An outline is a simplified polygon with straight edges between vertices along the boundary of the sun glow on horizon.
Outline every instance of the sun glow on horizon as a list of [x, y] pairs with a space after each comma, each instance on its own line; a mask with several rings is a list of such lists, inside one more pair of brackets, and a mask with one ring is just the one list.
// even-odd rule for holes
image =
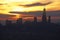
[[16, 18], [18, 18], [22, 15], [18, 14], [13, 14], [8, 12], [13, 11], [22, 12], [26, 12], [37, 11], [43, 11], [44, 6], [38, 5], [40, 6], [35, 5], [37, 6], [29, 6], [31, 7], [25, 6], [21, 6], [24, 5], [28, 5], [36, 3], [40, 3], [45, 4], [51, 1], [53, 2], [47, 5], [45, 5], [46, 7], [45, 6], [47, 12], [48, 11], [55, 11], [60, 10], [60, 0], [0, 0], [0, 14], [15, 15], [16, 15]]

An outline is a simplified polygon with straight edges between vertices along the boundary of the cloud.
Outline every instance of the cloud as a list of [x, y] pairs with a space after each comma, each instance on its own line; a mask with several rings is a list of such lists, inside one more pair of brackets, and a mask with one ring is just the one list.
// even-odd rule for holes
[[2, 4], [0, 4], [0, 5], [4, 5]]
[[4, 14], [0, 14], [1, 19], [2, 18], [6, 18], [15, 17], [15, 15], [10, 15]]
[[[37, 11], [25, 12], [20, 12], [12, 11], [9, 13], [14, 14], [21, 14], [30, 15], [41, 16], [43, 12], [41, 11]], [[60, 16], [60, 10], [58, 11], [46, 11], [48, 17], [49, 16]]]
[[52, 3], [53, 2], [50, 2], [46, 3], [42, 4], [44, 3], [36, 3], [25, 5], [18, 5], [21, 6], [27, 7], [36, 6], [44, 6]]

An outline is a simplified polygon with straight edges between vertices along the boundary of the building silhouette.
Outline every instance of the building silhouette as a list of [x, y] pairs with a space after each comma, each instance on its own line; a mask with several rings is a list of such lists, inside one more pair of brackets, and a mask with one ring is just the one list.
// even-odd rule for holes
[[[35, 40], [55, 40], [55, 39], [60, 39], [60, 36], [59, 35], [60, 35], [60, 25], [59, 24], [55, 24], [55, 23], [50, 23], [51, 22], [51, 16], [48, 16], [48, 21], [46, 16], [46, 10], [45, 9], [43, 10], [43, 15], [42, 15], [42, 22], [37, 22], [37, 17], [36, 16], [34, 17], [34, 21], [33, 22], [31, 22], [29, 20], [24, 23], [23, 23], [23, 19], [22, 18], [18, 18], [16, 23], [12, 23], [12, 21], [11, 20], [6, 20], [6, 23], [7, 25], [5, 25], [3, 26], [3, 25], [0, 25], [0, 37], [2, 40], [5, 40], [6, 39], [6, 40], [25, 40], [26, 39], [26, 40], [34, 40], [35, 39]], [[46, 22], [48, 22], [47, 24]], [[33, 20], [31, 19], [31, 20]], [[22, 23], [23, 23], [23, 24]], [[11, 25], [12, 24], [12, 25]], [[22, 25], [21, 25], [22, 24]]]
[[34, 23], [37, 23], [37, 17], [34, 17]]
[[42, 17], [42, 22], [45, 23], [47, 22], [46, 13], [46, 9], [44, 7]]
[[12, 21], [10, 20], [6, 20], [6, 25], [11, 25], [12, 23]]
[[20, 24], [22, 24], [22, 18], [18, 18], [16, 23], [19, 25]]
[[48, 23], [51, 23], [51, 16], [48, 16]]

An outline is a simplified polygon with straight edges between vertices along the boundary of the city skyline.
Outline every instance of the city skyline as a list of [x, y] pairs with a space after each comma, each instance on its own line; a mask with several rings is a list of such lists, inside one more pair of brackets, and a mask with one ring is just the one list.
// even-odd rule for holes
[[60, 0], [0, 0], [0, 39], [5, 40], [57, 40], [55, 39], [60, 40]]
[[[54, 23], [59, 23], [60, 21], [55, 20], [56, 17], [51, 18], [53, 17], [49, 15], [50, 16], [45, 15], [48, 13], [46, 13], [46, 9], [44, 7], [42, 14], [39, 16], [31, 16], [33, 15], [26, 16], [28, 15], [20, 17], [14, 21], [15, 20], [8, 19], [4, 20], [6, 21], [4, 22], [0, 20], [3, 25], [5, 25], [7, 20], [7, 22], [10, 22], [11, 21], [13, 23], [17, 23], [15, 22], [19, 23], [21, 22], [18, 21], [23, 21], [21, 23], [24, 22], [28, 21], [32, 22], [30, 21], [34, 22], [32, 21], [37, 22], [43, 22], [47, 23], [45, 22], [51, 23], [49, 22]], [[58, 19], [59, 19], [59, 18], [58, 17]], [[22, 20], [19, 20], [20, 19]], [[8, 24], [9, 23], [7, 23], [7, 24]]]
[[[0, 20], [3, 20], [4, 21], [8, 19], [9, 20], [13, 20], [11, 21], [16, 20], [21, 17], [22, 19], [23, 17], [24, 21], [26, 20], [30, 20], [32, 18], [32, 21], [35, 15], [38, 19], [38, 20], [42, 20], [40, 16], [42, 16], [43, 10], [45, 7], [46, 11], [46, 16], [51, 16], [52, 23], [53, 22], [57, 22], [55, 23], [60, 22], [59, 19], [60, 21], [60, 7], [59, 9], [60, 5], [59, 6], [60, 2], [59, 0], [21, 0], [23, 1], [17, 0], [18, 1], [14, 0], [1, 0], [0, 3]], [[32, 17], [30, 17], [31, 15]], [[26, 3], [26, 1], [27, 1], [27, 2]]]

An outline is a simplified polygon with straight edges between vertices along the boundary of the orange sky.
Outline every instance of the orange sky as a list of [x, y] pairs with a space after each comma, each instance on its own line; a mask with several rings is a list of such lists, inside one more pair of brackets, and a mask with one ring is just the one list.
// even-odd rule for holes
[[[19, 11], [23, 12], [26, 11], [24, 12], [34, 11], [38, 11], [38, 10], [42, 11], [44, 7], [45, 6], [34, 6], [30, 7], [18, 6], [20, 5], [24, 5], [31, 4], [39, 2], [39, 3], [43, 3], [44, 4], [49, 2], [49, 0], [0, 0], [0, 5], [1, 3], [0, 8], [0, 13], [8, 13], [10, 11]], [[60, 10], [60, 0], [50, 0], [50, 2], [53, 2], [51, 4], [47, 5], [46, 6], [47, 11], [49, 11]]]
[[16, 16], [18, 19], [19, 15], [22, 16], [19, 14], [12, 14], [8, 12], [13, 11], [25, 12], [36, 11], [43, 11], [44, 6], [34, 6], [30, 7], [20, 6], [18, 5], [24, 5], [36, 3], [40, 3], [45, 4], [49, 2], [53, 2], [52, 3], [45, 6], [47, 12], [48, 11], [55, 11], [60, 10], [60, 0], [0, 0], [0, 14], [4, 14], [13, 15], [18, 15]]

